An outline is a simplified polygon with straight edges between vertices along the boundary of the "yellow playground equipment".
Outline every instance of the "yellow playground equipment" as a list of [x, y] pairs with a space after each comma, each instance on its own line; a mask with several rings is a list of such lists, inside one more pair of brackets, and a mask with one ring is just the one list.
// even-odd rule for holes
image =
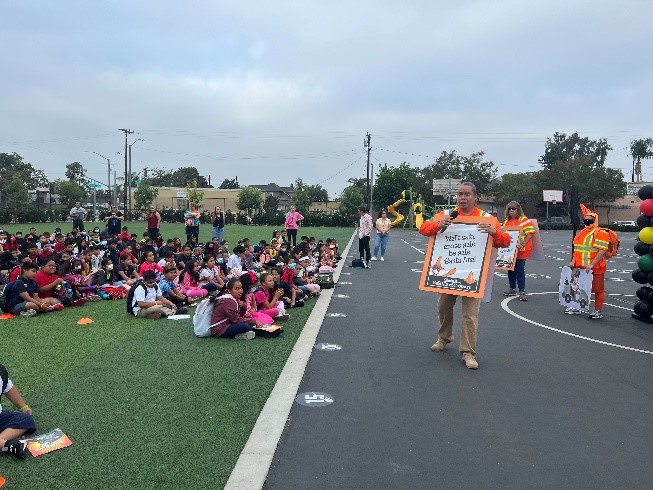
[[405, 219], [404, 215], [403, 215], [394, 208], [406, 202], [412, 203], [412, 211], [414, 215], [415, 225], [418, 230], [421, 226], [423, 221], [423, 204], [419, 195], [413, 195], [410, 190], [404, 190], [401, 194], [402, 197], [387, 207], [388, 212], [392, 214], [395, 219], [391, 222], [391, 226], [394, 227], [403, 223]]

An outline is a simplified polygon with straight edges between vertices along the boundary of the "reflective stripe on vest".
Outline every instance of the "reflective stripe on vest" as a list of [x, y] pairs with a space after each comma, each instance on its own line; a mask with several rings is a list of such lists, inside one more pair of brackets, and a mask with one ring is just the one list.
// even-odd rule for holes
[[594, 253], [598, 253], [599, 249], [594, 247], [590, 245], [593, 236], [598, 227], [586, 236], [582, 244], [574, 244], [574, 248], [573, 250], [574, 254], [579, 252], [581, 259], [581, 266], [588, 266], [591, 262], [592, 259], [591, 254]]

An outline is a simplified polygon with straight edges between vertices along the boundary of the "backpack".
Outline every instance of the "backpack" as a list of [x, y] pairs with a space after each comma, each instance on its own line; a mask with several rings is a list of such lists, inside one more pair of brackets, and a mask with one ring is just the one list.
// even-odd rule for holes
[[224, 319], [214, 324], [211, 324], [211, 319], [215, 304], [210, 298], [204, 298], [198, 305], [192, 319], [195, 335], [200, 338], [205, 337], [211, 337], [211, 328], [228, 320], [227, 318]]
[[58, 288], [55, 289], [55, 295], [61, 302], [65, 306], [69, 306], [72, 302], [74, 295], [74, 291], [72, 285], [67, 281], [63, 281]]
[[613, 230], [605, 228], [597, 228], [592, 233], [599, 229], [604, 231], [609, 234], [609, 239], [608, 248], [604, 257], [606, 261], [607, 260], [613, 258], [617, 253], [620, 245], [620, 241], [617, 233]]
[[610, 229], [604, 229], [609, 235], [609, 244], [608, 249], [605, 255], [605, 259], [610, 259], [614, 257], [617, 253], [620, 245], [620, 241], [617, 234], [614, 230]]
[[0, 308], [3, 312], [7, 313], [9, 308], [8, 309], [9, 303], [9, 298], [14, 282], [9, 282], [0, 289]]
[[[127, 307], [127, 311], [130, 315], [134, 315], [133, 304], [133, 300], [134, 294], [137, 288], [141, 286], [146, 289], [147, 289], [144, 284], [142, 280], [139, 280], [130, 288], [126, 296], [127, 300], [126, 307]], [[157, 292], [158, 297], [158, 285], [154, 285]]]
[[365, 265], [362, 259], [353, 259], [352, 262], [351, 267], [354, 268], [364, 268], [365, 266]]
[[317, 283], [320, 287], [322, 289], [330, 289], [334, 288], [335, 284], [333, 279], [332, 274], [318, 274], [317, 279]]

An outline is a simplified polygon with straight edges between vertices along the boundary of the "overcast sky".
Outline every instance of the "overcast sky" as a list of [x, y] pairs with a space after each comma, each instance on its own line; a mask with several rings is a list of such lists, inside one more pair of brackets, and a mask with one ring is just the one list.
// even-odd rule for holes
[[[608, 157], [608, 166], [622, 169], [630, 179], [631, 160], [626, 151], [631, 140], [653, 136], [653, 0], [586, 1], [570, 0], [423, 1], [322, 1], [273, 2], [177, 1], [59, 1], [0, 2], [0, 152], [16, 152], [54, 179], [63, 178], [65, 164], [79, 160], [93, 177], [106, 183], [107, 163], [92, 151], [110, 158], [119, 174], [124, 171], [124, 136], [117, 128], [134, 129], [129, 142], [142, 138], [132, 147], [133, 168], [194, 166], [216, 186], [225, 178], [237, 178], [241, 185], [273, 183], [288, 185], [298, 177], [311, 184], [320, 184], [337, 197], [349, 178], [366, 176], [365, 133], [372, 133], [372, 162], [376, 171], [380, 164], [426, 166], [444, 150], [467, 154], [479, 150], [496, 163], [500, 173], [536, 170], [547, 138], [557, 131], [607, 139], [614, 149]], [[653, 163], [644, 164], [644, 179], [653, 180]]]

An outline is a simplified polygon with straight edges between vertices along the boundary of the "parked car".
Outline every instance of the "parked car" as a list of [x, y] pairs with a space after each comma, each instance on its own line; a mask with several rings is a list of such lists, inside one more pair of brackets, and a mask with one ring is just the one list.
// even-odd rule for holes
[[616, 226], [629, 226], [636, 227], [637, 225], [635, 221], [614, 221], [612, 224]]
[[549, 217], [548, 219], [538, 220], [539, 225], [540, 224], [547, 224], [545, 223], [554, 224], [566, 224], [569, 222], [563, 217]]

